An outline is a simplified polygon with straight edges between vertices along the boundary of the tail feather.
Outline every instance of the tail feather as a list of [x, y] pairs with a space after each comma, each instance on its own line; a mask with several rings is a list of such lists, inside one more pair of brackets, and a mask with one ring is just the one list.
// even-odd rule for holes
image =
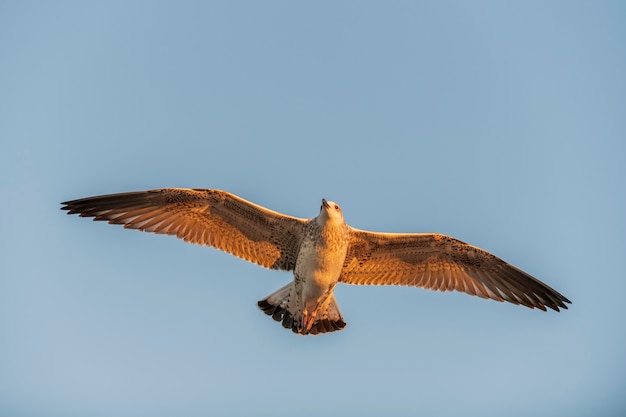
[[272, 316], [273, 320], [280, 321], [279, 314], [283, 315], [282, 314], [282, 310], [286, 309], [289, 300], [289, 296], [291, 291], [291, 283], [281, 288], [264, 299], [257, 302], [259, 308], [268, 315]]
[[304, 329], [303, 322], [302, 312], [295, 308], [295, 303], [290, 303], [290, 298], [292, 290], [292, 283], [290, 283], [271, 294], [263, 300], [258, 301], [258, 307], [266, 314], [272, 317], [275, 321], [282, 322], [282, 326], [291, 330], [295, 333], [304, 335], [309, 334], [313, 335], [341, 330], [346, 326], [333, 293], [318, 311], [317, 318], [308, 332]]
[[321, 310], [318, 314], [318, 318], [314, 323], [309, 333], [313, 335], [323, 333], [338, 331], [343, 329], [346, 325], [341, 313], [338, 305], [333, 293], [331, 294], [325, 310]]

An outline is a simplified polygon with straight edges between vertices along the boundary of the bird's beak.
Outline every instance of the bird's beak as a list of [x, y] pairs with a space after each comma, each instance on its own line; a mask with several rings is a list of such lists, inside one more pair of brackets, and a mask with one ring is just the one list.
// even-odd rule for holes
[[324, 199], [322, 199], [322, 203], [323, 207], [327, 209], [331, 207], [330, 206], [326, 200]]

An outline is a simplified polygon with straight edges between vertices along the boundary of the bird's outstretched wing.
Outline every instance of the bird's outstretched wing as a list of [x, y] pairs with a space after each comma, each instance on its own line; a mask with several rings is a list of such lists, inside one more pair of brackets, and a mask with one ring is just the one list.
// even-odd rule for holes
[[62, 210], [68, 210], [68, 214], [78, 214], [82, 217], [94, 217], [94, 220], [103, 220], [113, 224], [122, 224], [127, 228], [175, 236], [189, 242], [213, 247], [267, 268], [287, 270], [293, 270], [307, 220], [281, 214], [252, 203], [225, 191], [205, 189], [168, 188], [164, 189], [104, 195], [63, 202]]
[[339, 281], [348, 284], [377, 285], [399, 285], [420, 287], [433, 290], [448, 291], [454, 290], [485, 298], [509, 302], [543, 310], [547, 307], [557, 311], [561, 308], [567, 309], [566, 303], [571, 303], [564, 296], [535, 278], [486, 251], [445, 235], [437, 234], [397, 234], [377, 233], [353, 229], [348, 252]]

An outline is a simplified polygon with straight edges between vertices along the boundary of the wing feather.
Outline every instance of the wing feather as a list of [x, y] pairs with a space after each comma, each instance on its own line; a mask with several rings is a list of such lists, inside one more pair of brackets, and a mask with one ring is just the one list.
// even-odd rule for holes
[[446, 291], [454, 290], [499, 301], [506, 301], [545, 311], [547, 307], [557, 311], [561, 308], [567, 309], [566, 303], [571, 303], [568, 299], [550, 287], [528, 274], [486, 251], [445, 235], [425, 233], [421, 234], [390, 234], [369, 232], [352, 228], [351, 240], [344, 266], [339, 280], [343, 283], [361, 285], [400, 285], [415, 286], [433, 290]]
[[191, 243], [210, 246], [265, 267], [274, 269], [293, 270], [307, 220], [281, 214], [252, 203], [225, 191], [206, 189], [192, 189], [170, 188], [164, 189], [97, 196], [64, 202], [62, 209], [82, 217], [92, 217], [96, 220], [122, 225], [127, 228], [162, 234], [172, 235]]

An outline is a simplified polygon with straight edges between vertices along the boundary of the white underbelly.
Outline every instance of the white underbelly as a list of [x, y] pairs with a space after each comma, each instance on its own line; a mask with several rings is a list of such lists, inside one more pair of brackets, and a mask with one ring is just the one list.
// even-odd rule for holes
[[303, 298], [307, 299], [320, 297], [336, 284], [339, 278], [347, 250], [341, 248], [331, 249], [325, 246], [316, 246], [310, 242], [305, 242], [301, 248], [296, 264], [294, 272], [295, 277], [301, 281], [303, 288]]

